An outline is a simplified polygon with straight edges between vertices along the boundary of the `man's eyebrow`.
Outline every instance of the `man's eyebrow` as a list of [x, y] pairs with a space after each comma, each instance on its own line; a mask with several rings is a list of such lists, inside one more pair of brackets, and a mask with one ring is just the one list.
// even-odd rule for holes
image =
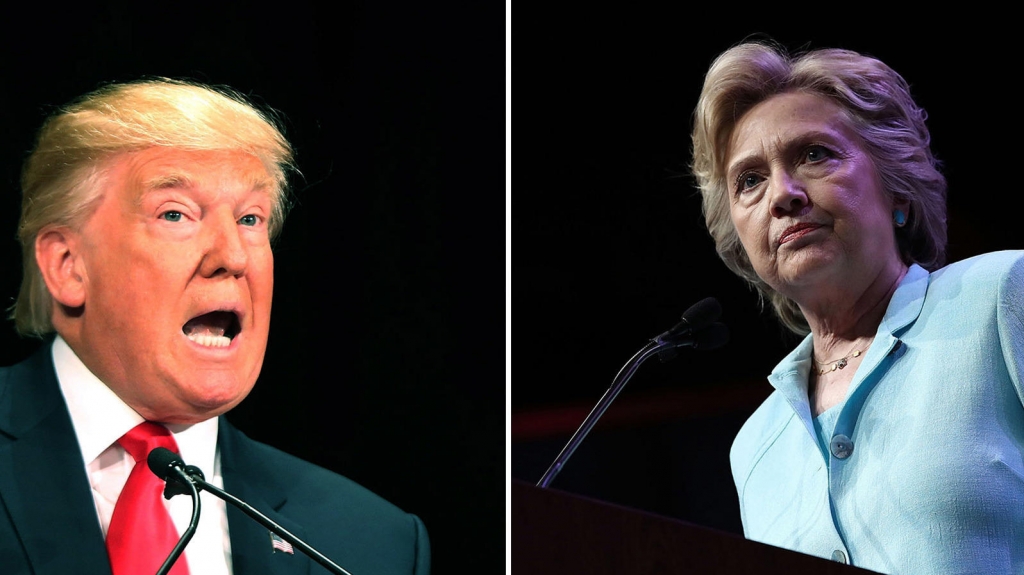
[[[158, 175], [141, 181], [140, 192], [136, 200], [136, 204], [141, 204], [148, 194], [162, 190], [190, 190], [196, 187], [194, 180], [187, 174], [178, 172]], [[247, 182], [250, 188], [250, 193], [268, 194], [272, 196], [277, 188], [274, 178], [261, 175], [252, 175]]]
[[[148, 179], [142, 182], [142, 190], [146, 191], [175, 188], [189, 189], [194, 187], [194, 183], [190, 177], [184, 174], [173, 174], [169, 175], [162, 175]], [[272, 190], [275, 186], [273, 179], [260, 176], [256, 176], [250, 179], [249, 184], [253, 191], [262, 192]]]
[[190, 178], [184, 174], [169, 174], [162, 175], [143, 181], [142, 186], [142, 190], [153, 190], [173, 188], [192, 188], [194, 184]]
[[275, 187], [275, 183], [272, 178], [261, 176], [256, 176], [251, 179], [250, 184], [252, 191], [263, 192], [271, 192]]

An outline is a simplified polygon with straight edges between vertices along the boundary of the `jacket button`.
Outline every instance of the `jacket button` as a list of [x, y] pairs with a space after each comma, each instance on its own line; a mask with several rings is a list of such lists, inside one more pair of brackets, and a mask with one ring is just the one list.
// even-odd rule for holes
[[833, 551], [831, 559], [834, 561], [841, 563], [846, 564], [848, 563], [846, 554], [841, 550]]
[[853, 443], [848, 436], [841, 434], [837, 434], [831, 439], [830, 446], [831, 453], [838, 459], [846, 459], [851, 455], [854, 447]]

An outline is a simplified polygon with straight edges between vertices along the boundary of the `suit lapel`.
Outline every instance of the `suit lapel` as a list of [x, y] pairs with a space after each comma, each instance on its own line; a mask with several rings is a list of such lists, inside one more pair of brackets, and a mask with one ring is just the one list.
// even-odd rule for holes
[[[251, 452], [248, 439], [221, 417], [218, 434], [218, 444], [225, 491], [238, 498], [299, 538], [305, 540], [304, 530], [279, 512], [286, 502], [286, 489], [272, 480], [269, 472], [263, 468], [263, 462]], [[270, 531], [231, 504], [227, 504], [233, 571], [238, 575], [304, 575], [310, 572], [312, 561], [297, 547], [291, 554], [273, 550]]]
[[15, 534], [36, 575], [67, 573], [90, 574], [110, 574], [110, 567], [89, 483], [75, 433], [53, 369], [50, 344], [48, 340], [35, 354], [25, 361], [6, 370], [7, 381], [0, 383], [0, 502], [8, 512]]

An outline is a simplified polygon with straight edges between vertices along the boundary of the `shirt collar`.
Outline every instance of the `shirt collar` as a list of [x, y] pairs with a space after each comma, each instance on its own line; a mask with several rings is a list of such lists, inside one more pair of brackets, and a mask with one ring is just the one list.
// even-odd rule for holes
[[[63, 338], [58, 335], [53, 342], [52, 353], [57, 378], [68, 408], [85, 464], [90, 463], [128, 431], [145, 420], [88, 369]], [[217, 432], [217, 417], [195, 424], [176, 424], [166, 425], [174, 437], [184, 461], [212, 473], [216, 454]]]
[[[897, 339], [895, 334], [915, 320], [920, 314], [930, 278], [929, 272], [917, 264], [911, 264], [893, 294], [878, 328], [874, 340], [861, 363], [869, 369], [859, 369], [850, 387], [850, 391], [856, 388], [870, 370], [870, 366], [876, 365], [892, 348]], [[813, 336], [808, 334], [774, 369], [768, 377], [770, 384], [783, 395], [797, 414], [802, 416], [810, 427], [811, 421], [807, 384], [810, 372], [813, 354]]]
[[[879, 340], [879, 335], [889, 335], [894, 334], [915, 320], [921, 312], [929, 278], [929, 272], [916, 263], [910, 265], [893, 294], [874, 337]], [[788, 376], [794, 376], [803, 379], [806, 393], [806, 380], [809, 373], [813, 350], [813, 337], [809, 333], [775, 368], [770, 377], [774, 385], [779, 380]]]

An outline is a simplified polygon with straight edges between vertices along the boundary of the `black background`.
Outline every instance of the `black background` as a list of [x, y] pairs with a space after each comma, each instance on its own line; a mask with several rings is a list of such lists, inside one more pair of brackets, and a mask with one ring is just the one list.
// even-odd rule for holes
[[949, 186], [949, 261], [988, 251], [1024, 247], [1017, 203], [1021, 194], [1015, 175], [1019, 162], [1020, 102], [1015, 87], [1022, 54], [1011, 30], [995, 16], [976, 13], [899, 16], [863, 6], [791, 4], [760, 8], [732, 3], [700, 8], [688, 3], [684, 8], [643, 7], [550, 11], [531, 25], [528, 40], [519, 34], [519, 53], [530, 62], [519, 76], [514, 218], [515, 262], [516, 375], [512, 389], [511, 477], [535, 484], [627, 360], [651, 338], [672, 326], [688, 306], [709, 295], [719, 299], [731, 336], [726, 347], [705, 353], [685, 349], [672, 363], [645, 362], [551, 486], [731, 531], [740, 531], [738, 506], [728, 463], [728, 449], [742, 422], [771, 390], [765, 375], [797, 343], [758, 304], [756, 295], [724, 267], [704, 227], [698, 192], [689, 173], [691, 116], [707, 67], [721, 51], [751, 35], [772, 37], [792, 49], [834, 47], [857, 50], [878, 57], [904, 75], [919, 103], [929, 112], [934, 151], [944, 163]]
[[[425, 519], [433, 541], [435, 573], [490, 573], [503, 564], [506, 478], [536, 481], [569, 434], [508, 441], [506, 421], [563, 407], [589, 410], [625, 361], [651, 337], [672, 325], [690, 304], [711, 294], [721, 300], [732, 340], [720, 351], [681, 354], [673, 363], [644, 365], [605, 418], [610, 420], [633, 400], [692, 390], [682, 416], [596, 429], [553, 485], [735, 531], [739, 525], [726, 458], [728, 444], [752, 405], [703, 402], [716, 389], [738, 390], [743, 397], [767, 395], [766, 373], [792, 345], [771, 318], [759, 312], [756, 297], [719, 262], [701, 221], [700, 203], [687, 172], [691, 112], [706, 68], [716, 54], [751, 33], [766, 33], [794, 48], [836, 46], [871, 52], [901, 71], [930, 115], [935, 153], [948, 164], [950, 260], [996, 249], [1024, 247], [1017, 211], [1020, 116], [1017, 80], [1021, 53], [1009, 15], [933, 13], [903, 17], [869, 11], [867, 6], [790, 5], [758, 10], [739, 5], [650, 7], [561, 3], [520, 8], [516, 210], [510, 230], [516, 241], [516, 284], [505, 273], [505, 125], [504, 6], [465, 2], [341, 2], [322, 7], [305, 0], [258, 11], [247, 3], [175, 3], [143, 8], [125, 1], [58, 9], [48, 5], [24, 5], [0, 36], [0, 126], [0, 230], [11, 230], [0, 244], [0, 295], [8, 302], [18, 291], [20, 259], [15, 240], [20, 162], [46, 112], [102, 82], [158, 73], [232, 85], [283, 111], [305, 178], [295, 183], [299, 198], [276, 248], [276, 298], [266, 365], [253, 394], [229, 417], [248, 434], [350, 476]], [[0, 361], [11, 364], [33, 348], [6, 325], [0, 333]], [[518, 320], [515, 385], [505, 374], [511, 316]], [[516, 309], [502, 305], [508, 289]]]
[[[504, 564], [505, 458], [505, 164], [505, 6], [470, 2], [345, 2], [317, 4], [301, 0], [259, 9], [252, 3], [104, 2], [87, 5], [24, 4], [6, 14], [0, 41], [0, 296], [6, 308], [16, 295], [20, 279], [20, 256], [14, 234], [18, 215], [20, 165], [44, 116], [55, 107], [105, 82], [158, 74], [232, 86], [281, 111], [304, 178], [294, 180], [297, 202], [276, 245], [275, 295], [271, 333], [264, 369], [251, 396], [228, 416], [245, 433], [348, 476], [423, 519], [432, 538], [434, 573], [498, 573]], [[0, 364], [10, 364], [28, 354], [39, 342], [19, 339], [5, 320], [0, 335]]]

